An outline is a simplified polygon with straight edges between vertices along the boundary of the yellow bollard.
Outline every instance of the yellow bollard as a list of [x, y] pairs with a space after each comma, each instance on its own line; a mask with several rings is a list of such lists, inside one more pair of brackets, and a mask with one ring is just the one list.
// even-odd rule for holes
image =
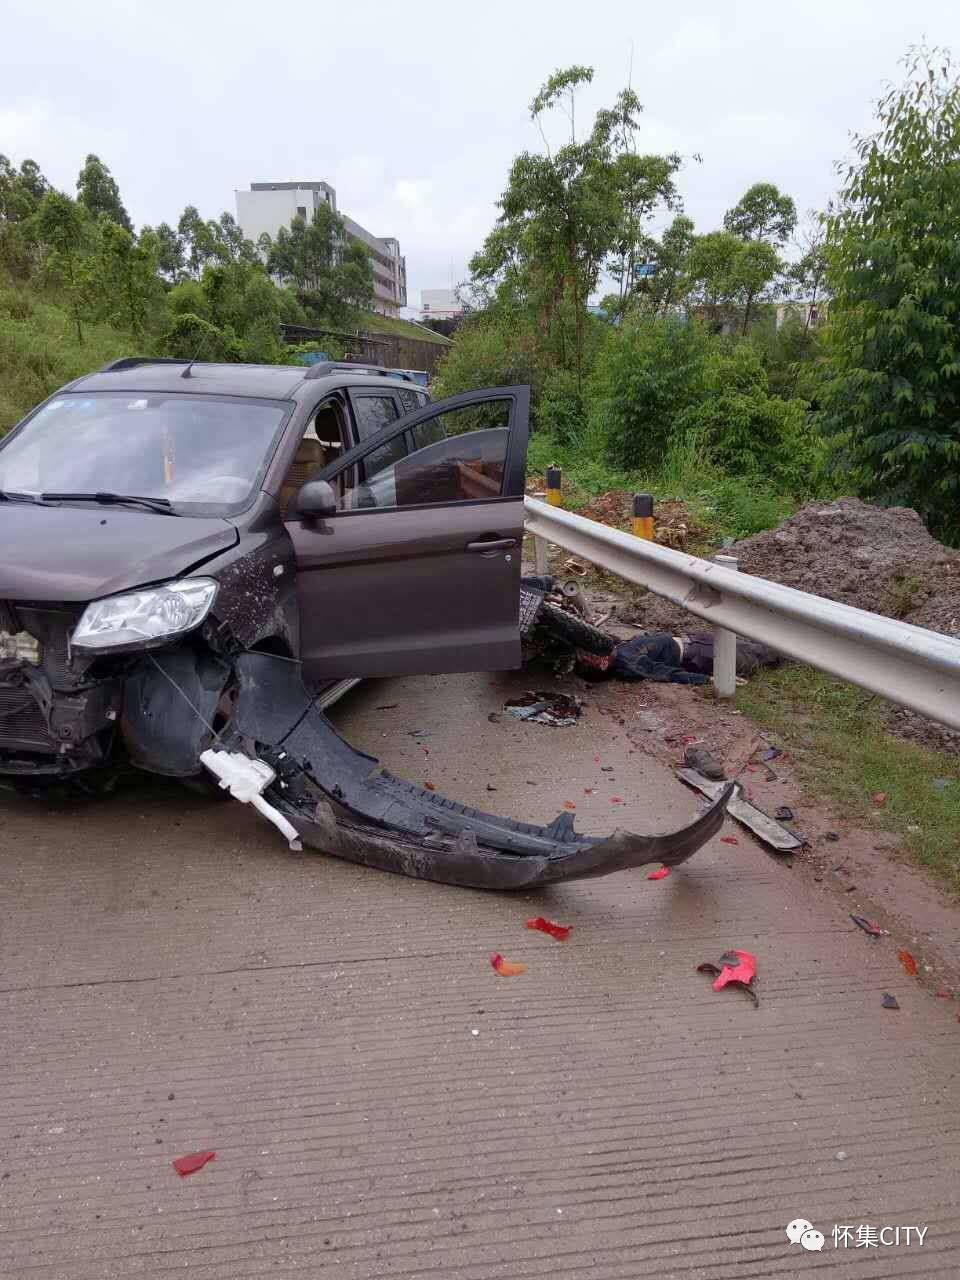
[[562, 477], [561, 468], [555, 465], [548, 467], [546, 474], [546, 500], [549, 505], [562, 506]]
[[652, 494], [634, 493], [633, 500], [632, 532], [635, 536], [649, 540], [654, 540], [653, 498]]

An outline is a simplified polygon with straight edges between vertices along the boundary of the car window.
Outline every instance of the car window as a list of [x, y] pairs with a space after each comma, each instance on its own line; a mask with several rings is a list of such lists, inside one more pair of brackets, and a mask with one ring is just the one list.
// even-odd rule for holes
[[[508, 445], [511, 404], [509, 400], [495, 400], [464, 406], [437, 416], [386, 443], [365, 459], [365, 480], [354, 487], [345, 489], [339, 504], [342, 510], [403, 507], [444, 502], [490, 500], [501, 496]], [[414, 437], [414, 450], [405, 457], [396, 452], [406, 434]]]
[[428, 401], [428, 396], [423, 392], [417, 391], [408, 387], [398, 388], [397, 393], [400, 399], [404, 414], [414, 412], [423, 407]]
[[396, 404], [391, 395], [377, 395], [353, 394], [352, 400], [360, 442], [366, 440], [397, 419], [398, 415]]

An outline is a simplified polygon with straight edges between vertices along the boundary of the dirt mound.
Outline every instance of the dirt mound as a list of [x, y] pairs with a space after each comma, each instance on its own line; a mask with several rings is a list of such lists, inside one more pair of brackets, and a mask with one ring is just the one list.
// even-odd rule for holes
[[743, 571], [861, 608], [953, 634], [960, 634], [960, 553], [943, 546], [928, 533], [916, 511], [905, 508], [880, 508], [851, 497], [828, 503], [809, 503], [776, 529], [764, 531], [734, 545], [730, 552], [738, 556]]

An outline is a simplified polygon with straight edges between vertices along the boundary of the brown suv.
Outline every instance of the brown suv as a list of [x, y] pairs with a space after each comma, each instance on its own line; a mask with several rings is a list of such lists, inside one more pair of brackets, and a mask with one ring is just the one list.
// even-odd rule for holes
[[544, 829], [468, 810], [379, 771], [335, 735], [321, 709], [351, 682], [366, 676], [505, 669], [520, 666], [519, 600], [529, 389], [523, 385], [482, 390], [431, 403], [419, 387], [388, 370], [328, 363], [302, 368], [124, 358], [68, 385], [33, 411], [0, 442], [0, 775], [19, 781], [61, 777], [122, 762], [185, 780], [203, 776], [202, 754], [226, 747], [272, 776], [274, 798], [309, 843], [379, 866], [464, 883], [511, 887], [686, 857], [720, 824], [725, 799], [686, 831], [665, 838], [616, 835], [606, 843], [576, 835], [568, 814]]

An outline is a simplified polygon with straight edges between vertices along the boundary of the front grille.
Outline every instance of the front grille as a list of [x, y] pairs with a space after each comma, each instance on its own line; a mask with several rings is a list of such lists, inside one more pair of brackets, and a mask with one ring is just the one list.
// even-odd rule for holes
[[48, 732], [42, 711], [29, 689], [22, 687], [0, 687], [0, 750], [23, 751], [56, 752], [57, 743]]

